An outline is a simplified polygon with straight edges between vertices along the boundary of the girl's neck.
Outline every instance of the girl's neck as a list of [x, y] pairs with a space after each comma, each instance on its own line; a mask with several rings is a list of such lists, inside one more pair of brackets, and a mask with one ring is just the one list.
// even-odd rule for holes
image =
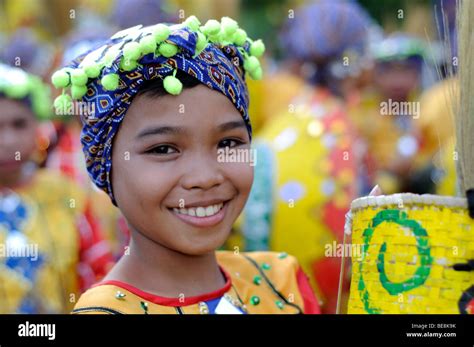
[[225, 279], [219, 268], [214, 252], [196, 256], [186, 255], [165, 247], [149, 239], [137, 232], [133, 231], [128, 251], [124, 255], [104, 280], [120, 280], [149, 293], [164, 297], [189, 297], [202, 295], [222, 288], [225, 284]]

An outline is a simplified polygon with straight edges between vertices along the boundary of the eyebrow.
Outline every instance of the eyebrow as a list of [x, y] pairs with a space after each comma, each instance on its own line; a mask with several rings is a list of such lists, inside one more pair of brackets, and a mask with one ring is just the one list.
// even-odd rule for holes
[[136, 139], [140, 139], [148, 136], [155, 135], [166, 135], [171, 134], [173, 135], [185, 133], [185, 128], [181, 127], [163, 126], [157, 126], [159, 127], [154, 127], [142, 130], [136, 137]]
[[238, 128], [245, 128], [246, 130], [246, 125], [244, 121], [242, 120], [238, 120], [240, 121], [230, 121], [222, 124], [218, 126], [218, 129], [222, 132], [232, 130]]
[[[142, 139], [142, 138], [154, 135], [177, 135], [186, 133], [186, 128], [182, 127], [164, 126], [159, 126], [157, 127], [153, 127], [142, 130], [136, 137], [136, 139]], [[228, 131], [239, 128], [246, 128], [246, 123], [242, 120], [237, 121], [231, 121], [221, 124], [217, 127], [219, 131], [223, 132]]]

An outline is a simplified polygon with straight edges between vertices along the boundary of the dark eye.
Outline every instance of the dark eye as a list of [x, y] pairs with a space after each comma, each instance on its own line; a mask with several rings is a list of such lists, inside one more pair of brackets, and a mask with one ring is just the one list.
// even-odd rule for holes
[[224, 139], [219, 142], [218, 147], [220, 148], [231, 147], [229, 148], [235, 147], [244, 143], [243, 141], [236, 139]]
[[27, 121], [24, 119], [17, 119], [15, 120], [14, 120], [13, 124], [12, 124], [14, 128], [19, 130], [22, 129], [26, 128], [27, 125]]
[[176, 153], [178, 152], [175, 148], [169, 145], [159, 145], [147, 151], [146, 153], [158, 155], [164, 155]]

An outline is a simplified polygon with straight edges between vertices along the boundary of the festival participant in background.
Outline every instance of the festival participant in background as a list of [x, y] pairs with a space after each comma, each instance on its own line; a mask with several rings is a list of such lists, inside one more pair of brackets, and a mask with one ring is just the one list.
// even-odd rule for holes
[[110, 266], [111, 259], [107, 243], [103, 241], [97, 222], [91, 212], [90, 205], [80, 188], [66, 178], [45, 169], [39, 169], [34, 161], [38, 134], [38, 122], [49, 118], [51, 113], [51, 105], [49, 101], [49, 87], [42, 83], [40, 79], [17, 68], [1, 64], [0, 69], [0, 244], [2, 253], [0, 259], [0, 313], [66, 313], [74, 304], [80, 292], [86, 289], [102, 276]]
[[258, 58], [265, 52], [261, 40], [252, 41], [233, 19], [224, 16], [221, 21], [211, 20], [202, 26], [197, 17], [191, 16], [179, 25], [158, 24], [150, 27], [137, 27], [119, 32], [100, 48], [84, 54], [52, 76], [53, 84], [65, 92], [54, 101], [57, 108], [71, 104], [71, 97], [96, 104], [96, 113], [85, 116], [81, 139], [86, 157], [86, 165], [95, 184], [106, 192], [127, 219], [131, 232], [130, 253], [123, 256], [103, 281], [82, 296], [73, 312], [80, 313], [319, 313], [319, 307], [306, 278], [295, 258], [288, 255], [265, 252], [254, 253], [214, 252], [223, 244], [246, 201], [253, 179], [253, 167], [247, 162], [219, 161], [219, 152], [231, 150], [250, 151], [251, 127], [248, 112], [248, 93], [245, 81], [245, 72], [256, 80], [262, 77], [262, 71]]
[[[288, 55], [284, 66], [300, 68], [296, 76], [307, 80], [293, 100], [263, 126], [256, 141], [257, 159], [255, 181], [249, 201], [246, 206], [243, 227], [245, 246], [247, 250], [269, 249], [294, 254], [307, 272], [323, 303], [323, 312], [335, 312], [342, 255], [329, 248], [342, 241], [344, 216], [352, 199], [359, 194], [362, 184], [357, 168], [357, 141], [346, 113], [343, 96], [347, 79], [360, 73], [365, 63], [364, 58], [370, 21], [366, 13], [358, 6], [351, 2], [317, 1], [304, 6], [297, 10], [293, 19], [289, 19], [282, 41]], [[348, 290], [346, 278], [344, 282], [345, 294]]]
[[420, 129], [420, 120], [423, 116], [419, 100], [420, 81], [425, 49], [424, 42], [406, 34], [396, 33], [372, 45], [371, 51], [376, 62], [373, 75], [373, 89], [365, 93], [359, 103], [352, 106], [349, 113], [359, 135], [364, 142], [368, 152], [370, 165], [366, 170], [373, 173], [375, 180], [387, 194], [403, 191], [426, 193], [434, 190], [431, 175], [433, 168], [431, 161], [434, 153], [425, 141], [424, 135]]

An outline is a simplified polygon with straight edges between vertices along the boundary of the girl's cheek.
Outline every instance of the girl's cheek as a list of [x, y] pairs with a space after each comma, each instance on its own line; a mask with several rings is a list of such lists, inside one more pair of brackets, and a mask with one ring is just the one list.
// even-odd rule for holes
[[233, 166], [231, 175], [234, 187], [237, 187], [241, 194], [248, 195], [250, 191], [253, 182], [254, 172], [254, 168], [248, 163], [238, 163]]

